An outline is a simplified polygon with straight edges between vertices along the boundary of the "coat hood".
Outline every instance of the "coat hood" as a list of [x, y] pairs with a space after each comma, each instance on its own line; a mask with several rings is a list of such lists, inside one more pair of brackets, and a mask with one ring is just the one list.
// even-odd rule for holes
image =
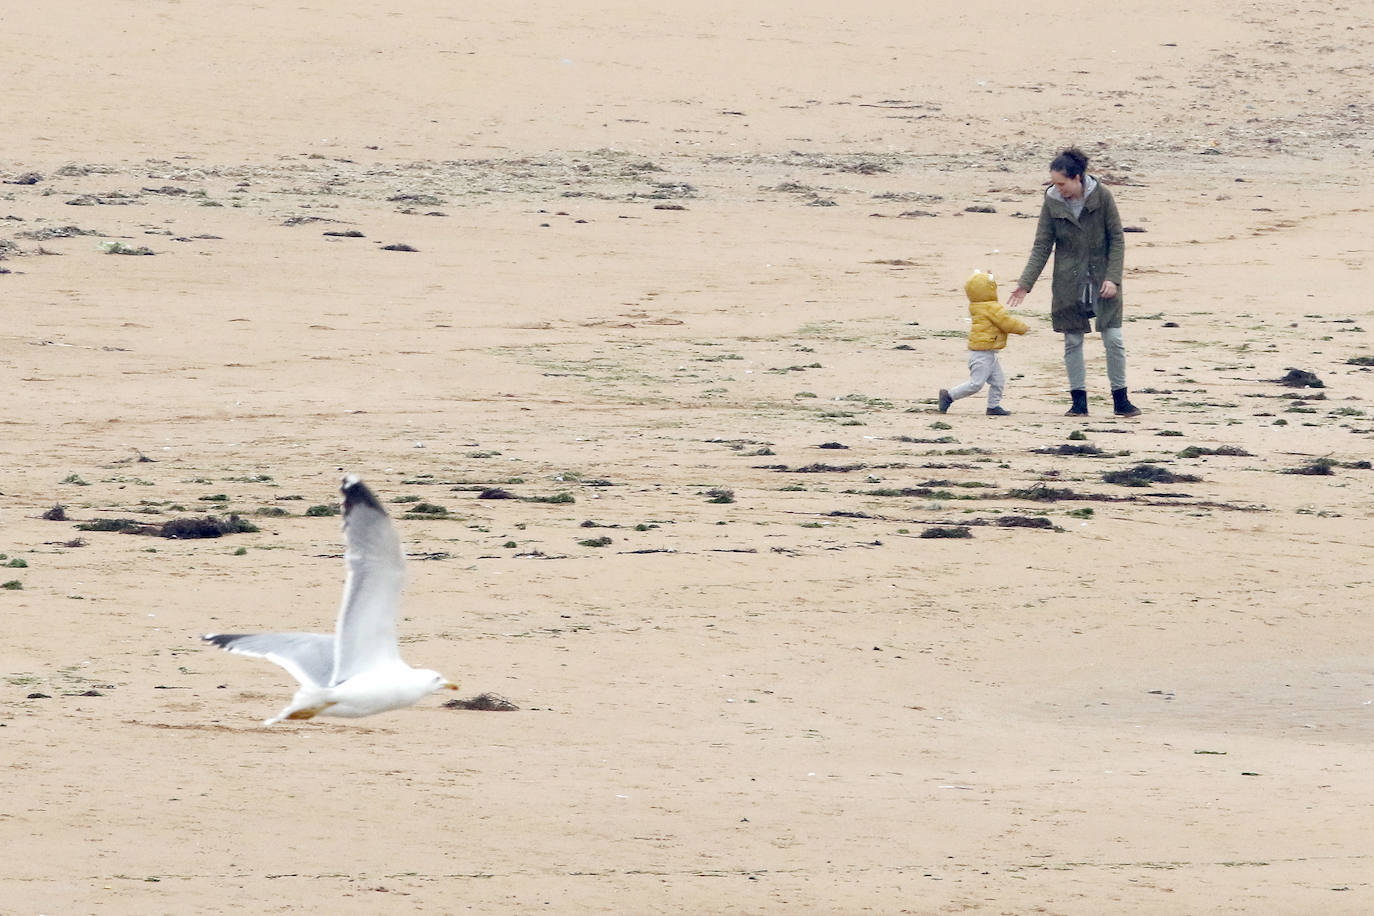
[[991, 274], [976, 270], [967, 280], [964, 287], [970, 303], [987, 302], [997, 302], [997, 287], [995, 279]]
[[[1083, 192], [1082, 201], [1086, 202], [1098, 185], [1098, 181], [1090, 175], [1084, 173], [1083, 178]], [[1060, 202], [1068, 206], [1068, 200], [1067, 202], [1057, 187], [1052, 185], [1046, 189], [1046, 196], [1050, 199]]]

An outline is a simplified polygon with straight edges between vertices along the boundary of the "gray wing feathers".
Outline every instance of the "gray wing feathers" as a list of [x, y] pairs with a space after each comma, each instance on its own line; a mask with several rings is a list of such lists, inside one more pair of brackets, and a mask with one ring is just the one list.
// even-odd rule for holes
[[362, 671], [388, 661], [399, 661], [396, 628], [396, 613], [404, 580], [403, 554], [398, 536], [386, 512], [369, 488], [355, 475], [347, 475], [342, 484], [347, 575], [338, 621], [331, 684], [337, 684]]
[[334, 669], [335, 637], [327, 634], [301, 633], [265, 633], [261, 634], [208, 634], [201, 638], [229, 652], [267, 659], [284, 668], [302, 685], [323, 687], [329, 684]]

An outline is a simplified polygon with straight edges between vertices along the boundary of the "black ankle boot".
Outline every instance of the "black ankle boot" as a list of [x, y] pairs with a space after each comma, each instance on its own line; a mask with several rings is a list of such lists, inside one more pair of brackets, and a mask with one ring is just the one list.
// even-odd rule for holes
[[1066, 416], [1088, 416], [1087, 395], [1086, 390], [1080, 389], [1071, 390], [1072, 405], [1069, 411], [1066, 412]]
[[1129, 401], [1127, 389], [1124, 387], [1116, 389], [1112, 389], [1112, 393], [1114, 402], [1114, 412], [1117, 417], [1135, 417], [1140, 415], [1142, 412]]

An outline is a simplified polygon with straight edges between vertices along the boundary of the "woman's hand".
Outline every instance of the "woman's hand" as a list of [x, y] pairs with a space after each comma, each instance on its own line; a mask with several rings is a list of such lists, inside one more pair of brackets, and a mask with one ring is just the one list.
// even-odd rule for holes
[[1112, 281], [1108, 280], [1104, 280], [1100, 289], [1100, 298], [1105, 299], [1111, 299], [1116, 297], [1119, 291], [1117, 285]]
[[1027, 290], [1018, 285], [1009, 295], [1007, 302], [1008, 307], [1015, 308], [1021, 303], [1027, 294]]

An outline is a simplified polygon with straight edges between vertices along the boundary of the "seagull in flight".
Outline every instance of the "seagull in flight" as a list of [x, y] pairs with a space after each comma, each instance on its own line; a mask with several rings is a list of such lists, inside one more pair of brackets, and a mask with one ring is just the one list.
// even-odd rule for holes
[[361, 717], [409, 706], [441, 689], [458, 690], [458, 686], [433, 670], [412, 668], [400, 658], [396, 629], [396, 615], [404, 580], [403, 555], [399, 538], [384, 507], [356, 474], [345, 475], [341, 485], [347, 573], [335, 634], [303, 633], [206, 634], [202, 639], [230, 652], [267, 659], [288, 671], [300, 685], [290, 703], [265, 724], [272, 725], [285, 720], [307, 720], [316, 716]]

